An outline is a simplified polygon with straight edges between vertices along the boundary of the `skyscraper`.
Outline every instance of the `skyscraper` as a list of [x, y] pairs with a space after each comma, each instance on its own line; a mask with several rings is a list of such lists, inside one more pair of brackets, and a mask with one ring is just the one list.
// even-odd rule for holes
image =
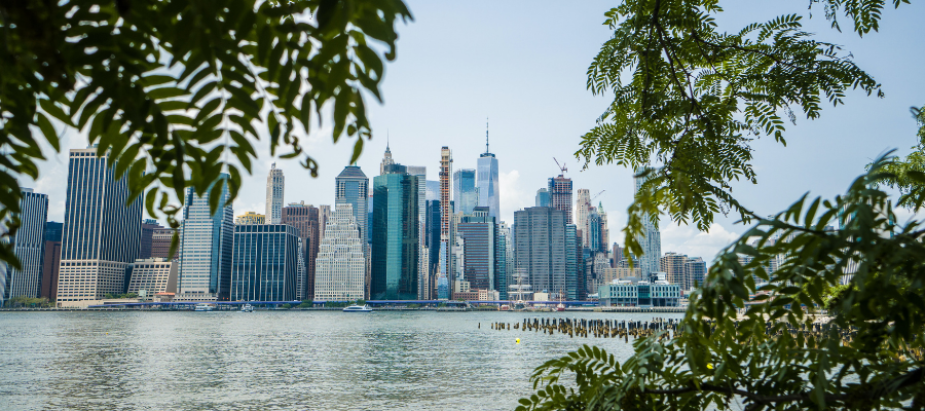
[[567, 291], [567, 251], [566, 232], [567, 218], [566, 211], [545, 207], [532, 207], [515, 212], [514, 216], [515, 224], [514, 236], [515, 270], [526, 274], [533, 291], [555, 294]]
[[495, 218], [489, 215], [489, 209], [485, 207], [476, 207], [472, 215], [461, 215], [457, 226], [457, 236], [462, 238], [464, 242], [464, 277], [469, 282], [472, 289], [497, 290], [496, 274], [498, 269], [497, 260], [498, 252], [497, 248], [498, 234], [498, 228]]
[[293, 301], [296, 296], [296, 287], [298, 271], [299, 249], [298, 228], [285, 224], [267, 224], [265, 225], [238, 225], [234, 227], [234, 245], [230, 297], [234, 301]]
[[142, 224], [142, 231], [140, 247], [140, 251], [138, 257], [140, 259], [144, 259], [151, 258], [152, 256], [153, 235], [155, 230], [164, 228], [156, 220], [150, 219], [145, 219]]
[[428, 247], [426, 241], [426, 197], [427, 193], [426, 182], [426, 166], [406, 166], [407, 173], [417, 178], [418, 223], [419, 232], [418, 235], [419, 242], [418, 275], [418, 299], [425, 299], [428, 293], [427, 289], [428, 281], [428, 259], [425, 257], [428, 252]]
[[447, 282], [451, 284], [453, 280], [454, 267], [452, 267], [452, 259], [446, 254], [451, 252], [452, 245], [455, 240], [455, 234], [452, 229], [452, 216], [453, 212], [450, 197], [453, 192], [452, 182], [451, 178], [452, 174], [452, 152], [447, 146], [443, 146], [441, 150], [440, 173], [439, 171], [440, 187], [441, 223], [441, 240], [439, 262], [440, 260], [440, 276], [445, 278]]
[[[187, 189], [183, 215], [184, 219], [181, 224], [180, 259], [177, 299], [194, 300], [228, 300], [231, 280], [232, 246], [234, 239], [233, 206], [229, 201], [230, 195], [226, 181], [230, 176], [222, 173], [221, 179], [217, 181], [200, 197], [192, 186]], [[209, 203], [212, 190], [221, 190], [219, 207], [213, 215]]]
[[48, 222], [45, 224], [44, 237], [44, 243], [41, 288], [40, 297], [46, 298], [53, 302], [57, 298], [57, 293], [59, 277], [61, 250], [61, 244], [63, 229], [63, 224], [56, 222]]
[[143, 201], [140, 197], [126, 207], [129, 194], [127, 179], [117, 179], [108, 163], [108, 152], [98, 158], [96, 148], [70, 150], [68, 182], [57, 297], [59, 306], [81, 305], [79, 301], [102, 299], [108, 293], [122, 293], [125, 286], [125, 275], [129, 264], [133, 263], [140, 249], [140, 243]]
[[588, 217], [591, 207], [591, 202], [590, 191], [587, 189], [578, 189], [576, 193], [577, 196], [575, 208], [575, 216], [577, 228], [581, 234], [581, 245], [587, 247], [589, 243], [588, 230]]
[[171, 228], [159, 228], [154, 230], [152, 235], [151, 258], [165, 258], [173, 260], [179, 258], [179, 247], [177, 247], [171, 255], [170, 250], [173, 240], [175, 230]]
[[304, 270], [298, 273], [295, 299], [302, 300], [311, 298], [314, 294], [315, 274], [315, 261], [320, 247], [319, 209], [301, 202], [299, 203], [291, 203], [287, 206], [282, 208], [282, 223], [295, 227], [302, 242], [302, 257], [304, 264]]
[[18, 216], [20, 220], [20, 226], [12, 239], [15, 254], [21, 265], [19, 269], [7, 266], [6, 297], [0, 296], [0, 307], [5, 299], [20, 296], [35, 298], [39, 297], [42, 275], [43, 252], [45, 243], [44, 236], [48, 207], [48, 195], [36, 193], [30, 188], [21, 188], [20, 210]]
[[427, 180], [425, 184], [426, 188], [426, 195], [425, 200], [435, 200], [440, 201], [440, 181]]
[[273, 163], [267, 178], [266, 199], [266, 220], [268, 224], [279, 224], [281, 220], [281, 212], [284, 202], [284, 198], [285, 178], [281, 169], [276, 169], [276, 163]]
[[502, 300], [507, 300], [510, 280], [510, 272], [513, 268], [513, 253], [511, 231], [507, 224], [503, 222], [499, 224], [499, 232], [496, 258], [497, 264], [496, 281], [497, 291], [499, 291], [499, 298]]
[[384, 153], [383, 158], [380, 164], [380, 175], [385, 174], [386, 167], [390, 165], [394, 164], [394, 162], [390, 148], [388, 140], [387, 141], [387, 146]]
[[[660, 232], [654, 223], [650, 220], [650, 216], [644, 216], [643, 221], [644, 233], [635, 238], [642, 247], [643, 255], [637, 257], [639, 261], [639, 267], [642, 275], [645, 279], [653, 272], [658, 271], [661, 254], [661, 249]], [[634, 198], [642, 187], [645, 181], [643, 177], [637, 175], [634, 178]], [[655, 216], [656, 220], [659, 216]]]
[[392, 164], [385, 168], [386, 173], [374, 178], [374, 204], [372, 249], [370, 287], [370, 298], [377, 300], [413, 300], [418, 298], [418, 282], [419, 268], [418, 256], [420, 249], [418, 219], [418, 178], [408, 174], [405, 167], [397, 164]]
[[[368, 238], [367, 223], [367, 214], [369, 190], [369, 180], [363, 171], [359, 167], [355, 166], [346, 166], [342, 172], [336, 177], [335, 207], [340, 204], [351, 204], [355, 219], [359, 229], [361, 238]], [[327, 212], [330, 213], [330, 207]]]
[[360, 238], [359, 230], [351, 205], [346, 203], [337, 205], [331, 224], [326, 231], [321, 243], [316, 261], [316, 271], [314, 291], [314, 300], [356, 300], [364, 298], [366, 264], [363, 252], [366, 245], [365, 240]]
[[548, 179], [548, 191], [550, 195], [551, 203], [551, 207], [565, 212], [566, 214], [568, 224], [573, 224], [572, 213], [572, 180], [561, 174], [559, 176]]
[[319, 236], [323, 238], [327, 223], [327, 222], [331, 220], [332, 214], [330, 205], [318, 205], [319, 213]]
[[700, 257], [693, 257], [686, 260], [684, 264], [685, 282], [682, 286], [682, 290], [689, 290], [703, 285], [707, 271], [707, 267], [705, 261]]
[[465, 214], [472, 214], [474, 208], [478, 205], [479, 199], [479, 194], [476, 188], [476, 170], [472, 169], [459, 169], [453, 175], [453, 181], [455, 209], [453, 212]]
[[686, 290], [683, 285], [687, 282], [685, 278], [685, 264], [689, 258], [685, 255], [673, 252], [667, 252], [660, 258], [659, 267], [659, 271], [666, 273], [666, 280], [671, 284], [680, 284], [682, 289]]
[[499, 173], [498, 161], [494, 154], [489, 151], [488, 132], [488, 125], [486, 121], [486, 149], [485, 153], [481, 154], [477, 162], [477, 172], [478, 206], [489, 208], [489, 216], [494, 217], [497, 222], [500, 218], [500, 196]]
[[551, 200], [549, 192], [546, 188], [541, 188], [537, 190], [535, 198], [535, 207], [551, 207]]

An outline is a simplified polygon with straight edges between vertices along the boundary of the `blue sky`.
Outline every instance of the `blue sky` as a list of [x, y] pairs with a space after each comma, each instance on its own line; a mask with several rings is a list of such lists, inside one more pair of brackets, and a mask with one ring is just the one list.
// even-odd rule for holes
[[[598, 199], [609, 213], [611, 241], [623, 242], [619, 231], [626, 222], [626, 208], [632, 200], [632, 172], [619, 166], [593, 166], [584, 172], [572, 154], [577, 150], [580, 136], [590, 129], [609, 102], [609, 96], [593, 96], [585, 87], [587, 66], [611, 32], [602, 24], [605, 12], [618, 2], [585, 0], [574, 2], [530, 1], [477, 1], [455, 2], [407, 0], [416, 21], [399, 27], [398, 59], [387, 66], [383, 88], [384, 104], [367, 104], [376, 139], [367, 145], [359, 164], [370, 178], [376, 174], [389, 133], [393, 155], [397, 163], [428, 166], [429, 179], [436, 180], [440, 149], [444, 144], [453, 150], [455, 168], [475, 168], [477, 155], [484, 151], [486, 117], [490, 118], [491, 151], [497, 155], [500, 164], [502, 219], [512, 223], [514, 211], [533, 204], [535, 191], [559, 171], [552, 157], [567, 164], [576, 189], [586, 188], [595, 193], [606, 190]], [[749, 22], [769, 20], [781, 14], [802, 13], [806, 30], [818, 34], [818, 39], [844, 45], [858, 64], [882, 83], [887, 98], [880, 99], [857, 92], [848, 93], [847, 106], [825, 107], [821, 120], [810, 121], [799, 117], [796, 126], [788, 124], [786, 148], [767, 138], [755, 141], [755, 162], [759, 184], [734, 184], [734, 194], [746, 205], [765, 215], [780, 211], [806, 192], [830, 197], [843, 191], [873, 157], [896, 147], [904, 155], [915, 142], [915, 126], [907, 107], [925, 105], [925, 76], [920, 75], [925, 58], [918, 43], [925, 37], [925, 26], [918, 23], [925, 10], [921, 2], [885, 11], [881, 31], [859, 39], [843, 19], [844, 33], [831, 29], [818, 7], [809, 20], [806, 0], [774, 1], [742, 0], [722, 2], [727, 11], [717, 18], [723, 30], [736, 31]], [[314, 180], [293, 161], [279, 161], [287, 179], [285, 202], [333, 204], [334, 180], [353, 152], [350, 140], [333, 145], [327, 126], [307, 137], [306, 148], [320, 162], [320, 176]], [[708, 234], [662, 222], [662, 252], [677, 251], [711, 260], [717, 251], [745, 230], [731, 218], [720, 217]], [[50, 195], [49, 219], [62, 222], [67, 168], [66, 149], [85, 147], [87, 138], [69, 134], [61, 141], [64, 152], [42, 164], [39, 182], [22, 182]], [[265, 138], [258, 144], [261, 157], [235, 205], [235, 214], [264, 210], [266, 176], [272, 162]]]

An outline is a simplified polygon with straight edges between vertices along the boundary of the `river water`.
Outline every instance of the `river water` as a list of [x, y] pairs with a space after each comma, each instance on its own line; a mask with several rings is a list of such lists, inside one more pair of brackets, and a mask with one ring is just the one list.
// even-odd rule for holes
[[[550, 317], [649, 321], [653, 315], [600, 313], [428, 312], [424, 311], [357, 313], [307, 311], [249, 312], [0, 312], [0, 410], [261, 410], [513, 410], [518, 399], [531, 393], [529, 378], [533, 370], [547, 360], [561, 356], [587, 343], [603, 347], [622, 360], [632, 354], [632, 340], [581, 338], [516, 330], [498, 331], [489, 329], [491, 321], [518, 322], [525, 318]], [[664, 318], [680, 318], [681, 314], [657, 314]]]

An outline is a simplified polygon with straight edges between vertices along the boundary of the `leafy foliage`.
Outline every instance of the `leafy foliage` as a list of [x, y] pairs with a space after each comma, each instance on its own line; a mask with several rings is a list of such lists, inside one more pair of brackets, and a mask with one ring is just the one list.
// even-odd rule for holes
[[678, 223], [695, 223], [702, 231], [710, 227], [715, 213], [734, 211], [747, 221], [750, 213], [732, 196], [730, 182], [742, 180], [757, 183], [757, 175], [751, 164], [753, 139], [768, 135], [784, 145], [785, 119], [795, 123], [798, 109], [807, 119], [819, 118], [823, 104], [842, 105], [847, 90], [856, 89], [881, 96], [880, 84], [851, 61], [838, 45], [812, 39], [810, 34], [802, 30], [802, 16], [792, 14], [749, 25], [734, 33], [720, 32], [714, 18], [723, 9], [713, 0], [625, 0], [607, 13], [605, 23], [614, 30], [613, 38], [606, 42], [588, 69], [588, 88], [596, 94], [611, 92], [615, 98], [591, 131], [584, 135], [577, 156], [589, 164], [617, 163], [646, 174], [646, 181], [629, 210], [630, 218], [625, 232], [627, 251], [639, 255], [642, 250], [635, 236], [642, 232], [642, 219], [655, 219], [662, 210]]
[[913, 147], [913, 152], [901, 160], [896, 158], [884, 167], [890, 172], [885, 178], [881, 180], [880, 184], [893, 188], [899, 189], [903, 195], [897, 205], [910, 208], [918, 211], [925, 200], [925, 110], [913, 107], [909, 110], [920, 127], [918, 132], [919, 144]]
[[[603, 350], [588, 346], [539, 367], [532, 379], [536, 387], [543, 385], [531, 398], [522, 399], [520, 409], [554, 410], [565, 409], [715, 409], [778, 410], [826, 409], [862, 410], [885, 408], [923, 409], [925, 398], [925, 230], [917, 221], [896, 228], [889, 194], [876, 188], [876, 182], [886, 177], [889, 158], [875, 161], [868, 173], [855, 180], [845, 195], [829, 200], [803, 198], [773, 218], [757, 219], [757, 224], [721, 253], [711, 268], [705, 285], [692, 295], [689, 308], [674, 338], [661, 343], [657, 336], [636, 341], [634, 355], [622, 364]], [[813, 327], [812, 307], [824, 305], [826, 290], [842, 284], [827, 327]], [[764, 270], [766, 261], [784, 255], [783, 264], [771, 274]], [[754, 257], [747, 266], [741, 265], [739, 255]], [[839, 230], [818, 228], [840, 221]], [[769, 282], [757, 287], [755, 276]]]
[[36, 307], [38, 308], [51, 307], [55, 306], [48, 299], [43, 297], [39, 298], [35, 298], [24, 296], [14, 296], [3, 303], [8, 308], [20, 308], [18, 307], [32, 308]]
[[[115, 174], [128, 179], [132, 201], [145, 196], [145, 206], [151, 216], [164, 215], [175, 229], [178, 206], [169, 202], [170, 191], [182, 202], [186, 186], [202, 194], [213, 184], [227, 184], [233, 199], [241, 184], [241, 168], [249, 173], [256, 154], [254, 144], [264, 130], [272, 153], [284, 148], [283, 158], [296, 158], [315, 177], [318, 164], [303, 150], [298, 137], [320, 123], [323, 107], [333, 106], [333, 141], [346, 135], [354, 140], [354, 161], [372, 134], [366, 115], [364, 91], [380, 100], [379, 86], [384, 70], [383, 60], [395, 59], [395, 22], [412, 18], [402, 0], [296, 0], [292, 1], [224, 0], [118, 0], [0, 1], [0, 148], [0, 218], [13, 216], [5, 226], [13, 236], [18, 225], [19, 196], [18, 173], [37, 179], [36, 161], [45, 158], [38, 143], [43, 139], [60, 151], [58, 136], [67, 130], [85, 133], [100, 155], [107, 153]], [[16, 263], [10, 247], [0, 248], [0, 260]], [[213, 211], [219, 206], [219, 195], [211, 197]], [[231, 176], [220, 180], [222, 172]]]

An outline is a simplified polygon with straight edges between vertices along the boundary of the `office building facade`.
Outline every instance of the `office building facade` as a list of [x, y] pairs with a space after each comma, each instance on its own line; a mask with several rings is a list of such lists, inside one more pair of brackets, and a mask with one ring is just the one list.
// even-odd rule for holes
[[143, 199], [139, 197], [128, 206], [129, 190], [126, 178], [117, 179], [108, 163], [108, 154], [98, 157], [96, 148], [70, 150], [68, 182], [62, 240], [57, 297], [58, 306], [81, 305], [80, 301], [99, 300], [109, 293], [118, 294], [124, 292], [127, 268], [137, 257], [140, 247]]
[[178, 270], [178, 262], [163, 258], [150, 258], [146, 259], [137, 259], [133, 265], [131, 279], [127, 288], [127, 293], [137, 293], [140, 297], [144, 294], [144, 299], [151, 300], [155, 294], [167, 292], [170, 293], [176, 293]]
[[479, 201], [479, 194], [476, 188], [476, 170], [472, 169], [461, 169], [454, 172], [453, 177], [453, 184], [454, 194], [453, 199], [455, 208], [453, 213], [472, 214]]
[[528, 276], [533, 292], [544, 293], [550, 293], [550, 298], [561, 293], [565, 293], [567, 289], [567, 252], [566, 235], [567, 215], [566, 211], [545, 207], [532, 207], [515, 212], [514, 217], [515, 222], [514, 233], [515, 270], [521, 271]]
[[173, 260], [179, 259], [179, 236], [177, 237], [178, 241], [178, 247], [171, 253], [170, 251], [176, 230], [169, 228], [160, 228], [153, 231], [152, 235], [151, 258], [165, 258]]
[[14, 253], [21, 265], [18, 269], [8, 265], [6, 269], [6, 288], [0, 290], [6, 296], [0, 296], [0, 307], [5, 299], [20, 296], [25, 296], [31, 298], [37, 298], [41, 291], [42, 269], [44, 248], [45, 244], [44, 237], [45, 226], [47, 221], [48, 201], [47, 195], [38, 193], [29, 188], [22, 188], [18, 217], [20, 221], [20, 226], [11, 240]]
[[456, 232], [463, 241], [464, 246], [462, 259], [464, 263], [464, 277], [472, 289], [496, 290], [498, 286], [497, 279], [498, 264], [497, 259], [499, 253], [498, 246], [498, 228], [495, 218], [490, 216], [488, 207], [475, 207], [473, 214], [460, 216]]
[[[661, 243], [659, 230], [655, 223], [647, 215], [643, 220], [643, 232], [636, 239], [643, 249], [643, 255], [637, 256], [639, 263], [639, 267], [643, 276], [647, 276], [659, 270], [659, 264], [661, 256]], [[645, 181], [645, 177], [634, 176], [634, 198], [642, 188]], [[655, 216], [656, 221], [659, 216]]]
[[420, 242], [418, 236], [420, 231], [418, 225], [418, 178], [408, 174], [406, 167], [396, 164], [386, 167], [386, 174], [374, 177], [374, 200], [370, 287], [370, 298], [377, 300], [413, 300], [418, 298], [419, 262]]
[[267, 177], [266, 198], [266, 221], [270, 224], [280, 224], [282, 216], [282, 209], [284, 202], [285, 180], [282, 170], [276, 168], [276, 163], [273, 163]]
[[[234, 239], [233, 207], [229, 201], [230, 195], [225, 180], [231, 177], [224, 173], [220, 180], [216, 182], [200, 197], [192, 186], [187, 189], [181, 232], [179, 253], [180, 257], [177, 298], [188, 300], [228, 300], [230, 291], [232, 254], [232, 246]], [[221, 190], [219, 207], [213, 215], [211, 212], [209, 201], [212, 190]]]
[[298, 231], [301, 240], [303, 268], [299, 273], [296, 286], [296, 299], [300, 300], [309, 299], [315, 294], [314, 289], [316, 270], [315, 263], [319, 250], [320, 242], [319, 209], [301, 202], [299, 203], [292, 203], [282, 209], [282, 223], [295, 227]]
[[486, 125], [486, 152], [481, 154], [477, 162], [477, 177], [478, 199], [478, 206], [483, 207], [487, 207], [489, 216], [493, 217], [496, 221], [500, 221], [500, 194], [499, 171], [498, 160], [495, 155], [491, 153], [489, 149], [487, 123]]
[[535, 207], [551, 207], [551, 200], [549, 192], [546, 188], [538, 189], [535, 198]]
[[364, 298], [366, 263], [363, 251], [366, 242], [360, 236], [359, 229], [352, 208], [351, 204], [339, 204], [321, 242], [316, 262], [314, 294], [313, 299], [317, 301], [346, 300], [351, 301]]
[[[347, 166], [336, 178], [335, 206], [341, 204], [350, 204], [362, 238], [369, 238], [369, 233], [367, 228], [368, 214], [367, 216], [369, 193], [369, 180], [363, 171], [357, 166]], [[326, 218], [330, 218], [330, 208], [328, 206]]]
[[295, 227], [285, 224], [268, 224], [264, 225], [239, 225], [234, 227], [234, 244], [230, 296], [231, 301], [293, 301], [296, 297], [299, 254], [299, 232]]

